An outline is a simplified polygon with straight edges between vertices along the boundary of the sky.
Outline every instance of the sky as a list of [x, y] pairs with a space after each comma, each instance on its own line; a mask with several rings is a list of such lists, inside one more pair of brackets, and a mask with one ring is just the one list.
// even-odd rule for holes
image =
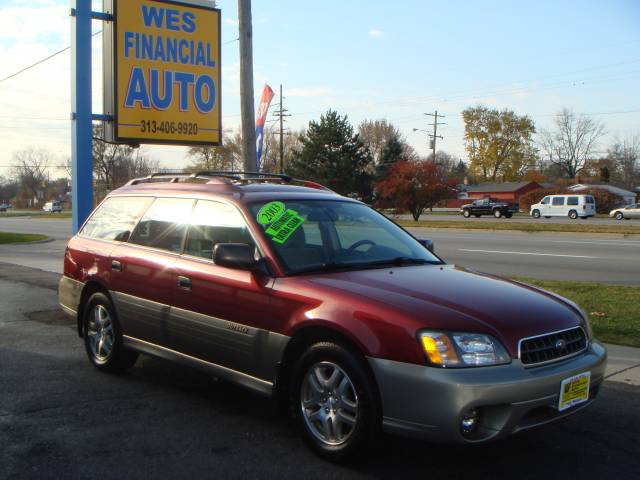
[[[605, 122], [607, 134], [598, 147], [603, 153], [613, 140], [640, 133], [640, 0], [574, 0], [462, 1], [401, 0], [393, 2], [350, 0], [316, 2], [297, 0], [256, 0], [252, 2], [254, 33], [254, 79], [256, 106], [265, 82], [276, 91], [283, 84], [285, 106], [291, 113], [286, 125], [294, 131], [305, 127], [329, 108], [347, 116], [354, 126], [365, 119], [386, 119], [398, 127], [409, 143], [421, 154], [428, 154], [427, 132], [433, 119], [424, 114], [438, 112], [444, 116], [437, 148], [465, 159], [461, 110], [480, 104], [531, 116], [539, 130], [552, 128], [556, 112], [565, 107]], [[43, 148], [51, 152], [54, 165], [70, 157], [70, 55], [68, 50], [6, 81], [2, 79], [70, 45], [69, 0], [0, 0], [0, 175], [7, 175], [14, 152], [27, 148]], [[240, 120], [238, 21], [236, 0], [221, 0], [217, 3], [222, 12], [222, 104], [223, 128], [238, 129]], [[179, 168], [189, 164], [184, 147], [143, 145], [143, 152], [160, 160], [162, 167]], [[93, 38], [93, 113], [101, 113], [102, 98], [100, 33]], [[94, 9], [99, 11], [101, 2], [93, 1]], [[94, 32], [101, 29], [100, 22], [94, 22]]]

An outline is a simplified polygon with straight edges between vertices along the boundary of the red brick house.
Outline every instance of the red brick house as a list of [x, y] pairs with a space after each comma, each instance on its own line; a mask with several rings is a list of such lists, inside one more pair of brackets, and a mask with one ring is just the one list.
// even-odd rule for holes
[[524, 181], [520, 182], [483, 183], [476, 185], [461, 185], [458, 187], [459, 193], [458, 198], [447, 200], [445, 206], [449, 208], [456, 208], [473, 200], [489, 197], [513, 203], [518, 203], [521, 196], [533, 190], [544, 188], [539, 183], [532, 181]]

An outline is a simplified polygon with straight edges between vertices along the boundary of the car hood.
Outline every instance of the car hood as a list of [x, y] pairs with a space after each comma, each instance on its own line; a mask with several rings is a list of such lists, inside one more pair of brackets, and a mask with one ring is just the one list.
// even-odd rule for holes
[[518, 339], [582, 325], [584, 321], [576, 306], [562, 297], [525, 284], [448, 265], [427, 265], [423, 266], [409, 266], [348, 272], [326, 275], [309, 280], [317, 285], [351, 293], [360, 302], [366, 299], [368, 303], [400, 313], [408, 328], [481, 332], [491, 334], [500, 339], [513, 355], [517, 350]]

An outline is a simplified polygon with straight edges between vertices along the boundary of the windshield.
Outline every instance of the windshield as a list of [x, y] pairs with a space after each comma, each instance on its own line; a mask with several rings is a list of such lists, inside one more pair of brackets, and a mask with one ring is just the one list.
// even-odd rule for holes
[[362, 204], [341, 201], [293, 200], [291, 201], [259, 203], [250, 206], [251, 212], [260, 224], [267, 239], [274, 248], [289, 274], [317, 271], [334, 271], [352, 269], [374, 268], [398, 265], [439, 264], [444, 263], [399, 227], [374, 210]]

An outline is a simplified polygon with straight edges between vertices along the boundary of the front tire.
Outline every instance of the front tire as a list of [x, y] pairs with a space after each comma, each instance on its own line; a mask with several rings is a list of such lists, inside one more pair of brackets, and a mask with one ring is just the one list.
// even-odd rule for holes
[[471, 212], [467, 209], [466, 209], [464, 210], [463, 211], [463, 217], [468, 218], [471, 216]]
[[291, 408], [306, 443], [321, 456], [332, 461], [341, 461], [366, 449], [379, 434], [381, 422], [380, 407], [376, 387], [364, 359], [357, 353], [338, 344], [330, 342], [319, 342], [309, 347], [300, 358], [293, 372], [291, 394]]
[[133, 366], [137, 360], [138, 354], [124, 348], [122, 341], [122, 334], [115, 310], [111, 301], [105, 294], [98, 292], [90, 296], [83, 310], [83, 317], [85, 348], [90, 361], [97, 369], [108, 372], [121, 372]]
[[532, 212], [532, 216], [537, 219], [538, 219], [542, 216], [541, 215], [539, 210], [535, 210]]
[[615, 215], [615, 219], [618, 220], [623, 220], [624, 218], [624, 216], [622, 212], [617, 212]]

